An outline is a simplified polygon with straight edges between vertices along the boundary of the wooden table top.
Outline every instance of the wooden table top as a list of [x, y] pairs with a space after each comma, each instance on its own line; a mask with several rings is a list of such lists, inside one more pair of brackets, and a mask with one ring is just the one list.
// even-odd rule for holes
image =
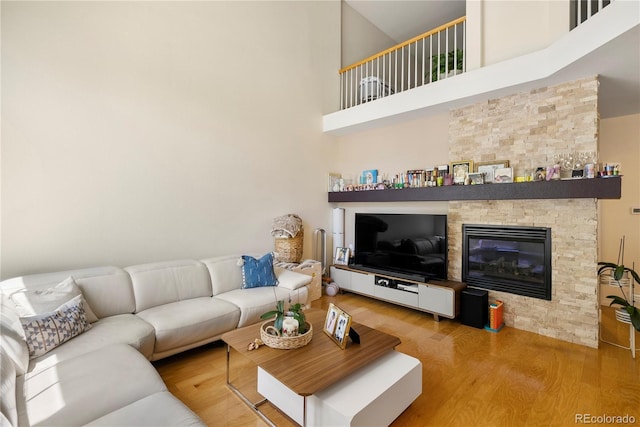
[[399, 338], [354, 322], [351, 327], [360, 335], [360, 344], [349, 342], [343, 351], [330, 337], [323, 332], [326, 311], [315, 309], [304, 310], [307, 321], [313, 325], [313, 336], [309, 344], [301, 348], [286, 350], [269, 348], [265, 344], [256, 350], [248, 351], [247, 346], [256, 338], [260, 338], [260, 323], [231, 331], [222, 335], [222, 340], [235, 350], [252, 361], [297, 394], [307, 396], [316, 393], [340, 380], [395, 348], [401, 342]]

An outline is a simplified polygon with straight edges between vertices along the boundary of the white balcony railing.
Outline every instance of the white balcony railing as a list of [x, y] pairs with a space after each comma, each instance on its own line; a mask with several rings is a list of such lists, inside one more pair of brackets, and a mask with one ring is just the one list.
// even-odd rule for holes
[[[339, 70], [340, 78], [340, 109], [344, 110], [361, 104], [408, 90], [462, 73], [466, 70], [466, 16], [457, 19]], [[570, 29], [576, 28], [615, 0], [569, 0], [571, 9]]]
[[466, 17], [462, 17], [429, 31], [340, 70], [340, 106], [344, 109], [420, 86], [464, 72], [466, 68], [465, 55]]
[[570, 28], [572, 29], [580, 25], [612, 2], [614, 0], [571, 0], [571, 13], [572, 19]]

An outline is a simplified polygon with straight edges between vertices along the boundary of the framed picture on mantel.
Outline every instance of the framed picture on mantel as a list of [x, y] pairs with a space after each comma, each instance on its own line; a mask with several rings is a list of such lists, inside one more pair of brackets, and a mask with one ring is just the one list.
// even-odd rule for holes
[[476, 172], [480, 173], [484, 173], [484, 183], [493, 183], [496, 169], [507, 168], [509, 167], [509, 160], [494, 160], [496, 161], [482, 162], [477, 163], [476, 168]]
[[464, 160], [462, 161], [452, 162], [450, 171], [453, 177], [453, 185], [464, 185], [466, 179], [469, 173], [473, 172], [473, 160]]

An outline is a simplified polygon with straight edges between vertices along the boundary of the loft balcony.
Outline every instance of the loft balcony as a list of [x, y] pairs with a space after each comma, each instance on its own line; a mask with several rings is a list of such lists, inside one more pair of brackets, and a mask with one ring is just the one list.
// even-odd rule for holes
[[586, 2], [597, 6], [586, 15], [577, 17], [580, 24], [545, 49], [473, 70], [466, 69], [466, 21], [464, 17], [340, 70], [340, 111], [323, 116], [323, 131], [337, 136], [374, 128], [428, 115], [443, 113], [451, 109], [519, 92], [552, 85], [594, 75], [600, 75], [599, 111], [602, 118], [640, 113], [640, 52], [637, 47], [640, 39], [640, 1], [616, 0], [600, 10], [601, 2]]

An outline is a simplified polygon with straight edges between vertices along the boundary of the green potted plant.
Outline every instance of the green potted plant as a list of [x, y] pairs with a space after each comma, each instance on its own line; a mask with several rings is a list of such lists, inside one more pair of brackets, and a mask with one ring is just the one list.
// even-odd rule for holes
[[[606, 297], [612, 300], [610, 306], [615, 304], [622, 306], [619, 308], [627, 313], [631, 323], [636, 330], [640, 331], [640, 311], [635, 305], [635, 300], [634, 287], [635, 282], [640, 283], [640, 275], [634, 270], [634, 266], [631, 268], [624, 266], [624, 235], [620, 243], [619, 253], [617, 263], [607, 262], [598, 262], [598, 274], [609, 273], [622, 293], [622, 297], [617, 295], [609, 295]], [[630, 275], [629, 284], [629, 295], [625, 294], [624, 286], [620, 282], [626, 274]]]
[[442, 74], [456, 70], [463, 71], [463, 51], [459, 49], [453, 51], [449, 51], [448, 54], [442, 53], [438, 55], [433, 55], [431, 58], [432, 62], [431, 77], [431, 81], [437, 81]]
[[292, 317], [298, 321], [298, 334], [304, 334], [307, 330], [306, 319], [303, 310], [303, 306], [299, 303], [291, 305], [288, 311], [284, 310], [284, 300], [279, 300], [276, 305], [276, 309], [267, 312], [261, 315], [261, 320], [267, 320], [275, 316], [274, 327], [281, 335], [282, 331], [282, 325], [285, 317]]

